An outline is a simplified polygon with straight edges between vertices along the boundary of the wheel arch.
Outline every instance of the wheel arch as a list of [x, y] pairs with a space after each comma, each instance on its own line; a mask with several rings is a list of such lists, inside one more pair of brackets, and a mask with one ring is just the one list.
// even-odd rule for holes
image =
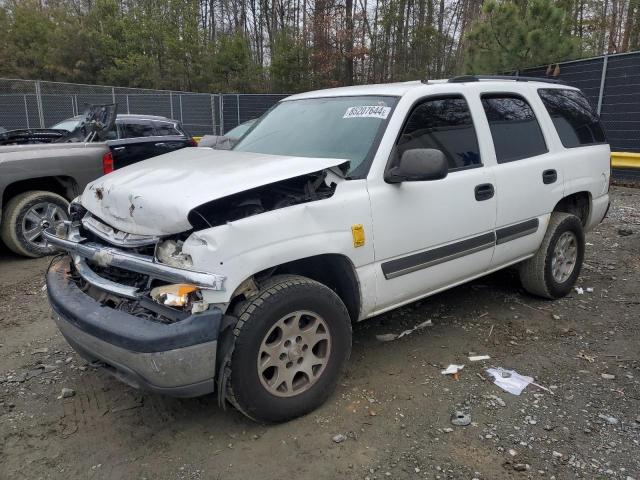
[[275, 275], [286, 274], [303, 276], [319, 282], [333, 290], [340, 298], [346, 307], [352, 322], [356, 322], [359, 318], [362, 302], [359, 282], [355, 267], [351, 260], [346, 255], [331, 253], [333, 254], [321, 254], [282, 263], [260, 271], [248, 278], [237, 287], [231, 297], [231, 302], [228, 311], [232, 312], [235, 305], [249, 297], [265, 280]]
[[62, 176], [49, 176], [25, 179], [15, 181], [6, 186], [2, 194], [0, 206], [5, 204], [12, 198], [19, 194], [29, 191], [35, 191], [40, 190], [55, 193], [70, 201], [79, 194], [79, 189], [77, 181], [73, 177], [61, 175]]
[[586, 191], [579, 191], [563, 197], [556, 205], [553, 210], [553, 212], [557, 212], [568, 213], [577, 216], [580, 220], [583, 226], [586, 226], [590, 216], [592, 203], [592, 197], [590, 192]]

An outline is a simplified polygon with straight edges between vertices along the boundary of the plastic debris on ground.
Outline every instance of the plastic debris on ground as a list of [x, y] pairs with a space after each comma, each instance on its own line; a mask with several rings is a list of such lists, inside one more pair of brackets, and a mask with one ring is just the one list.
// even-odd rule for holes
[[451, 419], [451, 423], [456, 426], [467, 426], [472, 423], [471, 422], [471, 415], [467, 413], [465, 413], [461, 411], [457, 411], [452, 414]]
[[473, 356], [469, 356], [469, 361], [473, 362], [477, 361], [488, 360], [491, 358], [489, 355], [477, 355]]
[[376, 340], [383, 342], [387, 342], [395, 340], [401, 338], [410, 334], [417, 330], [419, 330], [433, 325], [432, 320], [427, 320], [420, 323], [415, 326], [411, 329], [405, 330], [399, 334], [384, 334], [376, 335]]
[[462, 365], [450, 364], [447, 368], [441, 371], [441, 374], [446, 375], [452, 375], [456, 376], [464, 367], [464, 365]]
[[521, 375], [513, 370], [507, 370], [499, 367], [497, 368], [488, 368], [486, 371], [493, 379], [494, 384], [506, 391], [515, 395], [520, 395], [523, 390], [530, 384], [533, 383], [534, 378]]
[[580, 295], [583, 295], [584, 293], [584, 289], [581, 287], [575, 287], [576, 292]]
[[596, 356], [588, 355], [586, 354], [582, 351], [580, 351], [577, 356], [577, 358], [583, 359], [589, 362], [590, 363], [594, 363], [595, 361]]

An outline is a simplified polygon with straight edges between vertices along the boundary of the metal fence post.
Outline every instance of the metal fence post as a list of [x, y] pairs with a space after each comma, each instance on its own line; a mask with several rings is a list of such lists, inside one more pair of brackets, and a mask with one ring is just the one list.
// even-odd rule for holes
[[27, 98], [26, 93], [25, 95], [23, 95], [24, 104], [25, 112], [26, 124], [28, 130], [30, 128], [29, 115], [28, 109]]
[[237, 125], [241, 124], [240, 123], [240, 95], [238, 94], [236, 95], [237, 99]]
[[170, 116], [172, 120], [174, 119], [174, 115], [173, 100], [172, 92], [170, 90], [169, 94], [170, 106]]
[[43, 107], [41, 93], [41, 88], [40, 81], [35, 81], [36, 98], [39, 118], [40, 124], [40, 128], [45, 128], [44, 119]]
[[602, 102], [604, 94], [604, 90], [606, 79], [607, 68], [608, 62], [608, 54], [605, 54], [603, 60], [603, 64], [601, 78], [599, 93], [597, 107], [597, 113], [599, 116], [601, 112]]
[[220, 135], [224, 135], [224, 103], [223, 94], [219, 92], [219, 105], [220, 125]]
[[126, 100], [127, 114], [130, 114], [129, 97], [128, 93], [127, 95], [126, 93]]
[[211, 111], [212, 131], [213, 135], [217, 134], [216, 133], [215, 111], [214, 100], [215, 95], [211, 94], [210, 95], [210, 105]]
[[112, 97], [112, 103], [114, 104], [116, 103], [115, 88], [116, 87], [112, 87], [111, 89]]
[[184, 126], [183, 115], [182, 96], [183, 95], [179, 95], [179, 105], [180, 117], [180, 121]]

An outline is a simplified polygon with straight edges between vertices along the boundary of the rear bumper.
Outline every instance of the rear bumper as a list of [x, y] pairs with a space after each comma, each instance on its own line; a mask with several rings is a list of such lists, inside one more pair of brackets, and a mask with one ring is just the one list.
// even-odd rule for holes
[[603, 221], [609, 209], [610, 205], [610, 198], [608, 194], [605, 194], [592, 200], [591, 210], [587, 224], [584, 229], [588, 231], [594, 228]]
[[135, 316], [102, 305], [79, 289], [69, 275], [69, 261], [65, 259], [52, 266], [46, 276], [47, 289], [54, 319], [60, 330], [71, 346], [82, 356], [90, 361], [100, 361], [111, 374], [134, 387], [174, 396], [189, 397], [213, 392], [218, 335], [223, 313], [217, 309], [193, 315], [183, 320], [170, 324], [164, 324]]

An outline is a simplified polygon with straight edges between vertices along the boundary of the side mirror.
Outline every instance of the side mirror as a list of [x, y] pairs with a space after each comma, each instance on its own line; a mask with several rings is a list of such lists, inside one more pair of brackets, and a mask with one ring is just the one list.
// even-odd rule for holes
[[424, 181], [441, 179], [446, 177], [448, 173], [448, 163], [446, 158], [442, 151], [435, 149], [411, 149], [405, 151], [402, 155], [398, 164], [388, 170], [385, 174], [385, 181], [388, 183], [399, 183], [409, 181]]

